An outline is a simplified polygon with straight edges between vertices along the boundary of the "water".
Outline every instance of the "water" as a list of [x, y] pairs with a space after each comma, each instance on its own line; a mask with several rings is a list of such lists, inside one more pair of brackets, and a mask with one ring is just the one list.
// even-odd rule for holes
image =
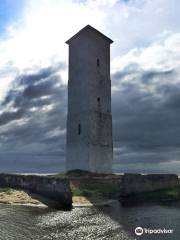
[[[39, 154], [26, 154], [18, 153], [20, 154], [14, 153], [0, 153], [0, 172], [7, 173], [50, 173], [65, 172], [65, 156], [61, 153], [47, 154], [49, 153]], [[180, 172], [176, 163], [175, 165], [171, 164], [167, 166], [167, 163], [163, 166], [160, 167], [160, 164], [156, 165], [146, 165], [134, 163], [135, 164], [124, 164], [115, 158], [113, 164], [112, 169], [113, 167], [113, 172], [118, 173], [128, 172], [131, 173], [168, 173], [173, 173], [180, 174]]]
[[[151, 239], [149, 240], [157, 239], [179, 240], [180, 232], [180, 206], [146, 206], [138, 207], [122, 208], [117, 202], [108, 207], [98, 207], [74, 208], [71, 212], [58, 211], [54, 211], [47, 208], [43, 208], [24, 206], [20, 206], [0, 205], [0, 240], [47, 240], [51, 239], [55, 240], [57, 239], [68, 240], [95, 240], [118, 240]], [[174, 233], [167, 235], [149, 235], [145, 234], [140, 237], [135, 236], [134, 229], [138, 226], [152, 228], [163, 228], [174, 229]]]

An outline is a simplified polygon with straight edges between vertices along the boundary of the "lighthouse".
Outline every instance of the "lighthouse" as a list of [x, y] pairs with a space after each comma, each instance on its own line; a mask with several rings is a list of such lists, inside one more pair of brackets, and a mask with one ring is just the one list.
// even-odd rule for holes
[[66, 147], [66, 171], [78, 169], [101, 173], [110, 173], [112, 169], [113, 151], [112, 132], [111, 96], [110, 62], [110, 45], [113, 41], [109, 38], [88, 24], [66, 42], [69, 46], [68, 94], [67, 132]]

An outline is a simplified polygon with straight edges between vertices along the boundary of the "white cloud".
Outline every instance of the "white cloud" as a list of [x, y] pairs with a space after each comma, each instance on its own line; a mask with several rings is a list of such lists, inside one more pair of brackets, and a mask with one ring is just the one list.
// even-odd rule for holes
[[[0, 71], [3, 70], [5, 65], [9, 65], [6, 78], [0, 73], [0, 100], [2, 99], [8, 88], [9, 84], [14, 77], [14, 73], [10, 72], [10, 69], [14, 68], [18, 69], [18, 73], [26, 72], [48, 66], [58, 61], [67, 61], [68, 49], [65, 41], [87, 24], [91, 24], [98, 28], [103, 28], [103, 20], [105, 16], [100, 7], [94, 8], [90, 2], [86, 4], [70, 1], [47, 1], [42, 0], [38, 1], [30, 0], [27, 5], [20, 21], [11, 25], [7, 29], [6, 39], [0, 40]], [[67, 82], [67, 71], [63, 71], [62, 75]], [[11, 65], [7, 64], [11, 61]]]
[[122, 70], [130, 64], [136, 64], [142, 68], [144, 70], [167, 70], [165, 71], [171, 70], [175, 68], [179, 68], [180, 66], [180, 33], [172, 33], [166, 38], [158, 39], [158, 42], [154, 42], [149, 46], [145, 48], [135, 48], [131, 50], [126, 54], [122, 56], [118, 56], [113, 59], [112, 64], [112, 72], [114, 73], [117, 71]]
[[[26, 1], [26, 5], [22, 14], [17, 21], [10, 25], [7, 29], [6, 38], [0, 39], [0, 101], [6, 92], [10, 83], [18, 73], [33, 71], [43, 67], [46, 67], [54, 62], [61, 61], [67, 61], [68, 49], [65, 43], [66, 40], [87, 24], [90, 24], [106, 34], [115, 41], [112, 47], [112, 59], [114, 70], [121, 67], [129, 61], [139, 62], [145, 68], [150, 68], [159, 66], [166, 63], [168, 67], [173, 65], [177, 56], [177, 62], [179, 58], [175, 53], [179, 48], [179, 35], [174, 33], [179, 32], [180, 21], [178, 17], [178, 10], [180, 6], [180, 2], [176, 0], [169, 1], [167, 0], [147, 1], [143, 0], [139, 1], [101, 0], [97, 1], [93, 0], [82, 1], [76, 0], [37, 0]], [[67, 69], [61, 71], [64, 82], [67, 82]], [[163, 47], [160, 41], [163, 33], [167, 39]], [[6, 65], [6, 77], [2, 72]]]

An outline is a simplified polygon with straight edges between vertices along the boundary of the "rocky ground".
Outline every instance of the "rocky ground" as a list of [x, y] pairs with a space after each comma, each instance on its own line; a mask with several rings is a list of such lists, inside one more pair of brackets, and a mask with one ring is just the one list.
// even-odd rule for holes
[[8, 188], [0, 189], [0, 203], [13, 204], [30, 204], [37, 205], [41, 204], [41, 202], [31, 197], [30, 195], [23, 191], [20, 191]]
[[[12, 189], [0, 189], [0, 203], [5, 204], [15, 204], [30, 205], [41, 206], [45, 206], [41, 201], [34, 198], [32, 196], [25, 192]], [[111, 203], [113, 199], [109, 199], [101, 196], [95, 197], [77, 196], [73, 196], [73, 206], [76, 207], [87, 206], [102, 205], [106, 205]]]

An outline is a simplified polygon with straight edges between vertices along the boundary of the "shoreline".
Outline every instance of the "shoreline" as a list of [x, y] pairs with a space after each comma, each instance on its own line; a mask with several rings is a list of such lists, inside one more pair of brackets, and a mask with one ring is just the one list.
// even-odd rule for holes
[[22, 190], [17, 190], [9, 188], [0, 188], [0, 204], [13, 205], [18, 205], [35, 206], [47, 206], [38, 200], [34, 198], [24, 191]]
[[[169, 202], [176, 201], [180, 201], [180, 182], [177, 175], [161, 175], [157, 174], [151, 175], [127, 174], [123, 175], [107, 174], [103, 174], [91, 173], [78, 170], [61, 175], [44, 177], [42, 178], [39, 185], [39, 178], [37, 179], [32, 176], [27, 178], [23, 175], [2, 175], [2, 182], [1, 186], [13, 186], [10, 188], [0, 188], [0, 204], [17, 205], [39, 207], [48, 207], [61, 210], [62, 207], [67, 205], [67, 201], [69, 200], [71, 205], [68, 209], [80, 207], [108, 206], [115, 202], [119, 202], [123, 207], [146, 203], [156, 203], [168, 201]], [[64, 190], [63, 186], [64, 182], [62, 181], [67, 181], [68, 187]], [[37, 184], [39, 187], [36, 193], [33, 191]], [[42, 186], [45, 187], [45, 194], [42, 194]], [[63, 199], [61, 199], [61, 194], [63, 194]], [[7, 181], [5, 185], [3, 181]], [[69, 194], [67, 199], [67, 193]]]
[[24, 203], [4, 203], [0, 202], [0, 205], [3, 206], [22, 206], [33, 207], [44, 208], [48, 208], [48, 206], [46, 206], [46, 205], [42, 203], [43, 204], [38, 204]]
[[[120, 201], [112, 199], [111, 199], [109, 200], [96, 203], [73, 203], [73, 208], [77, 208], [92, 207], [109, 206]], [[6, 206], [6, 205], [9, 206], [22, 206], [33, 207], [44, 208], [48, 208], [48, 206], [42, 203], [40, 204], [24, 203], [10, 203], [6, 202], [8, 203], [3, 202], [5, 203], [0, 202], [0, 205], [3, 206], [3, 205]]]
[[[49, 207], [41, 202], [40, 198], [38, 198], [38, 200], [34, 198], [24, 191], [23, 190], [7, 189], [2, 189], [4, 188], [0, 189], [0, 205], [6, 205], [21, 206], [40, 207], [44, 208], [48, 208]], [[85, 207], [102, 206], [107, 206], [113, 203], [113, 202], [117, 202], [119, 200], [105, 198], [105, 197], [88, 198], [84, 196], [73, 196], [72, 201], [73, 199], [73, 205], [72, 203], [73, 208]]]

